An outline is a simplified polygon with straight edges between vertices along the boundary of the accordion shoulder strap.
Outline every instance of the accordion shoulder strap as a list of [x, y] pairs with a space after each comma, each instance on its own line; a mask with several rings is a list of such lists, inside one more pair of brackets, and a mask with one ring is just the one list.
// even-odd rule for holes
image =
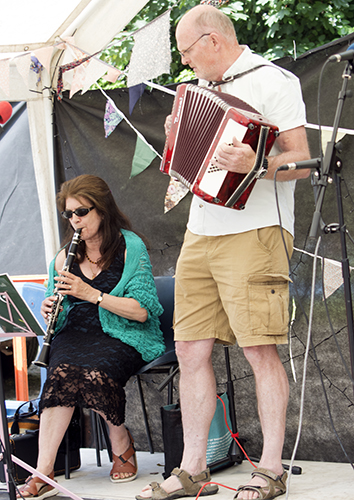
[[235, 80], [253, 72], [258, 69], [264, 67], [271, 67], [283, 71], [283, 68], [278, 67], [277, 65], [261, 64], [242, 72], [232, 76], [226, 77], [225, 79], [215, 82], [210, 81], [208, 85], [208, 87], [216, 88], [217, 86], [225, 84]]

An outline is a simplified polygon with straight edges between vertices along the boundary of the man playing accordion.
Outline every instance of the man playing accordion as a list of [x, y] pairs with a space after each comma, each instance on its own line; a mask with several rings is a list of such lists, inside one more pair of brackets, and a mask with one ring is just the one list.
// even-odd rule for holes
[[[259, 464], [248, 484], [237, 489], [236, 500], [273, 498], [286, 492], [286, 476], [281, 463], [289, 389], [287, 376], [277, 352], [277, 345], [287, 343], [288, 319], [288, 257], [292, 255], [294, 227], [294, 190], [297, 179], [309, 177], [309, 170], [280, 171], [276, 178], [286, 252], [282, 240], [273, 182], [275, 170], [283, 164], [310, 159], [305, 129], [306, 117], [299, 81], [295, 76], [256, 55], [246, 46], [239, 45], [232, 22], [215, 7], [200, 4], [186, 13], [177, 26], [176, 37], [183, 64], [191, 66], [199, 80], [199, 85], [234, 95], [246, 102], [279, 128], [280, 133], [265, 161], [268, 171], [264, 178], [258, 179], [243, 211], [211, 204], [193, 195], [185, 239], [177, 264], [175, 286], [175, 337], [180, 369], [180, 396], [184, 434], [184, 453], [180, 467], [160, 485], [147, 486], [137, 498], [165, 499], [196, 495], [204, 482], [211, 479], [206, 462], [206, 450], [209, 427], [215, 411], [216, 387], [211, 358], [214, 343], [233, 344], [237, 340], [254, 372], [259, 415], [263, 436], [263, 449]], [[214, 161], [222, 169], [247, 174], [254, 164], [255, 152], [250, 146], [234, 138], [232, 144], [223, 143], [216, 149]], [[201, 495], [217, 493], [217, 485], [206, 485]], [[166, 125], [167, 134], [171, 123], [167, 118]]]

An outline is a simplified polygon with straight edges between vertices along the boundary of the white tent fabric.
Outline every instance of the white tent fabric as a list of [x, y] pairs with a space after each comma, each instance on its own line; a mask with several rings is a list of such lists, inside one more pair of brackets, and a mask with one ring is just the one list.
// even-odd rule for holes
[[[112, 40], [146, 4], [148, 0], [63, 0], [59, 3], [55, 0], [42, 1], [38, 0], [15, 0], [11, 2], [3, 2], [1, 7], [0, 28], [0, 78], [6, 79], [9, 83], [0, 87], [0, 101], [27, 101], [33, 160], [41, 212], [45, 249], [46, 261], [48, 265], [59, 246], [59, 236], [55, 203], [55, 191], [53, 157], [52, 112], [52, 94], [50, 89], [52, 85], [56, 86], [58, 62], [62, 63], [74, 60], [66, 55], [61, 46], [55, 46], [51, 54], [49, 71], [43, 70], [41, 83], [37, 86], [37, 74], [30, 72], [27, 86], [22, 76], [19, 59], [25, 57], [33, 51], [53, 46], [69, 37], [74, 37], [75, 46], [85, 53], [93, 54], [104, 49]], [[64, 89], [70, 89], [70, 79], [64, 79]]]

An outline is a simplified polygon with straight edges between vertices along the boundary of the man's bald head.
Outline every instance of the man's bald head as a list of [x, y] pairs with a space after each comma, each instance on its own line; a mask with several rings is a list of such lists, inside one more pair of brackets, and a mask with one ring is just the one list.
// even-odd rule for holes
[[208, 5], [199, 5], [186, 12], [180, 21], [177, 26], [177, 33], [179, 29], [184, 28], [186, 24], [190, 27], [193, 26], [197, 33], [216, 32], [227, 39], [230, 43], [236, 41], [236, 35], [234, 27], [230, 19], [215, 7]]
[[216, 8], [208, 5], [198, 5], [187, 12], [178, 23], [176, 31], [177, 46], [182, 58], [182, 63], [190, 66], [198, 78], [213, 81], [221, 80], [222, 76], [241, 54], [242, 50], [238, 43], [233, 25], [229, 18]]

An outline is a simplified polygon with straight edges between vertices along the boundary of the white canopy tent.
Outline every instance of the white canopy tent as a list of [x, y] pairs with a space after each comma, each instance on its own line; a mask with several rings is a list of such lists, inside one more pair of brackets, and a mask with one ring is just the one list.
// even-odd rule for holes
[[[12, 2], [2, 2], [0, 22], [0, 101], [26, 101], [27, 105], [33, 160], [42, 221], [47, 266], [59, 246], [59, 235], [55, 202], [52, 118], [52, 87], [56, 88], [58, 63], [62, 64], [73, 61], [72, 54], [64, 49], [59, 43], [72, 36], [76, 47], [86, 54], [94, 54], [104, 49], [112, 40], [136, 15], [149, 0], [63, 0], [59, 3], [54, 0], [39, 1], [16, 0]], [[31, 52], [53, 46], [47, 68], [42, 71], [41, 80], [38, 85], [36, 72], [29, 72], [27, 86], [21, 73], [21, 65], [17, 63]], [[64, 90], [70, 89], [70, 78], [64, 80]]]

